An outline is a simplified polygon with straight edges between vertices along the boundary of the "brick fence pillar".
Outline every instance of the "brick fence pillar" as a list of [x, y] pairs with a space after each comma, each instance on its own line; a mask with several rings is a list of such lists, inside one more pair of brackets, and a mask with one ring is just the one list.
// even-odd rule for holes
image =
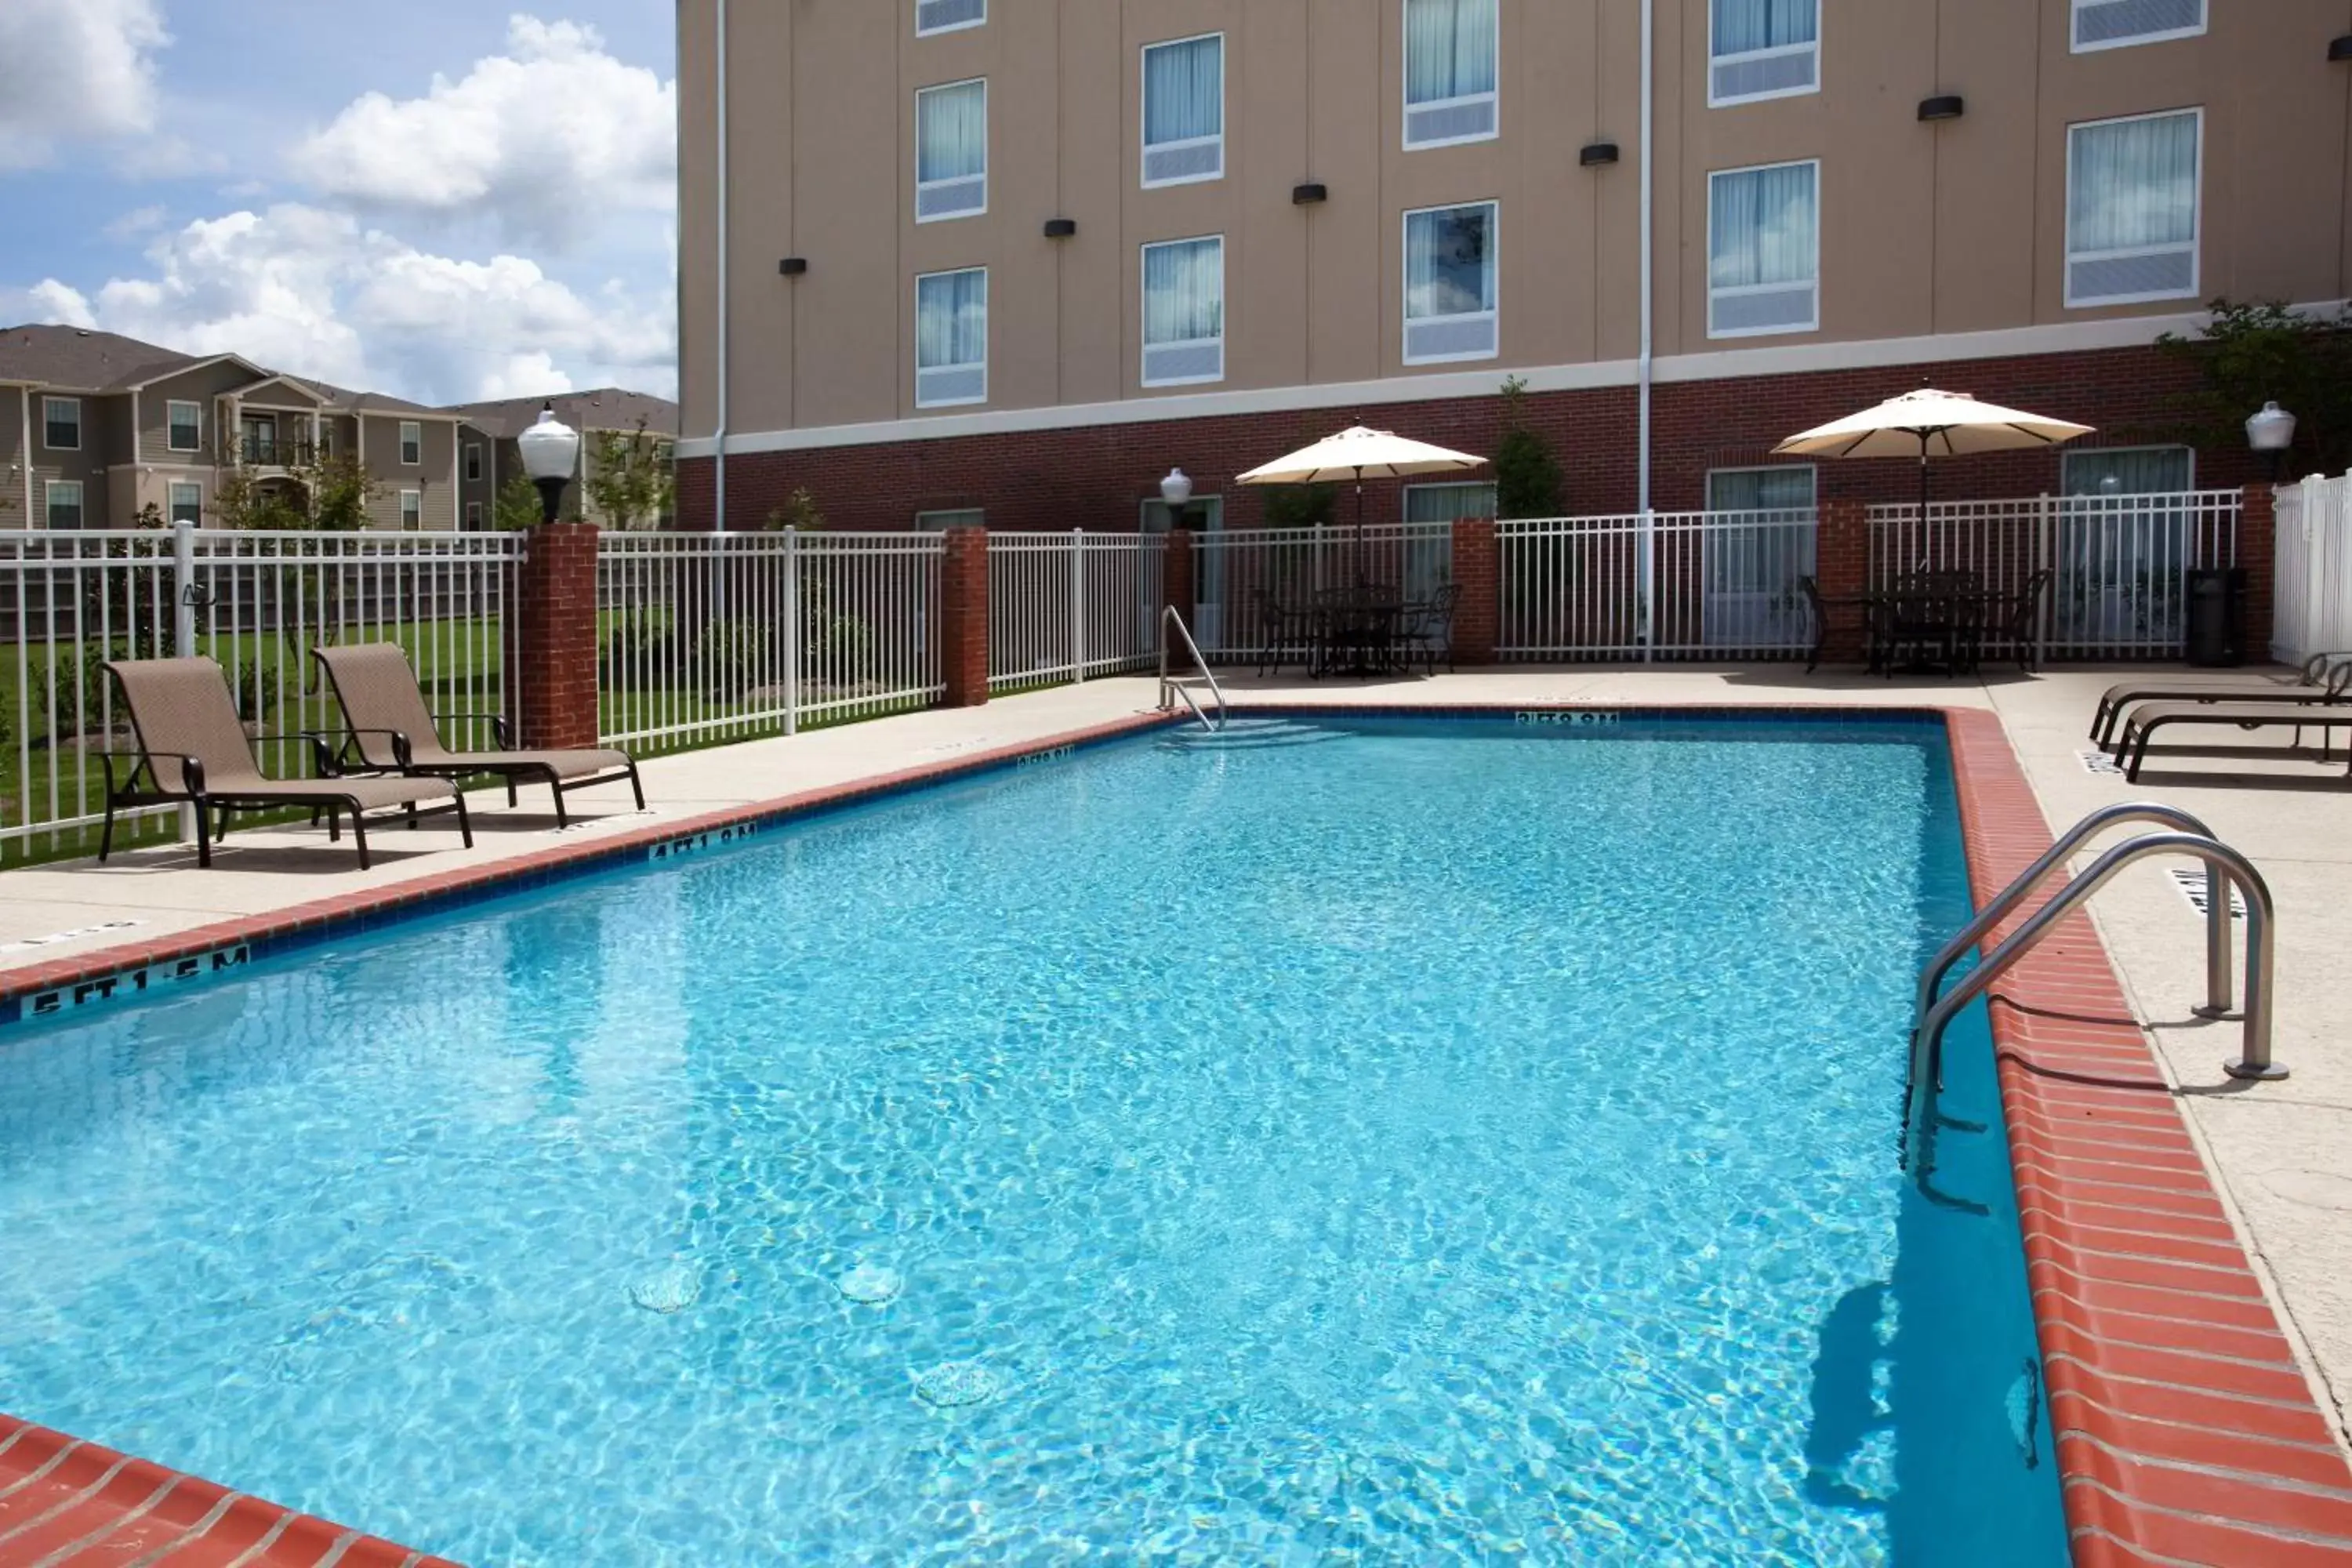
[[[1174, 608], [1185, 622], [1188, 629], [1192, 629], [1196, 606], [1194, 536], [1189, 529], [1174, 528], [1167, 534], [1163, 571], [1163, 605]], [[1160, 631], [1156, 626], [1151, 633], [1156, 643]]]
[[2245, 641], [2245, 657], [2250, 663], [2268, 663], [2273, 626], [2276, 549], [2275, 488], [2270, 484], [2255, 484], [2245, 487], [2237, 550], [2237, 563], [2246, 571], [2247, 592]]
[[1494, 520], [1480, 518], [1456, 520], [1452, 531], [1453, 579], [1460, 590], [1453, 628], [1453, 652], [1455, 664], [1474, 666], [1493, 664], [1499, 633], [1500, 585], [1498, 542]]
[[[1854, 499], [1833, 499], [1820, 508], [1816, 558], [1816, 582], [1822, 598], [1832, 601], [1853, 598], [1868, 591], [1869, 545], [1866, 502]], [[1866, 655], [1865, 631], [1859, 615], [1853, 610], [1832, 611], [1822, 658], [1832, 662], [1858, 661]]]
[[595, 746], [600, 731], [596, 581], [599, 529], [586, 522], [538, 525], [529, 531], [520, 593], [520, 745], [526, 749], [573, 749]]
[[942, 571], [941, 645], [945, 689], [943, 706], [966, 707], [985, 704], [989, 697], [990, 632], [990, 591], [987, 530], [982, 527], [959, 527], [947, 530]]

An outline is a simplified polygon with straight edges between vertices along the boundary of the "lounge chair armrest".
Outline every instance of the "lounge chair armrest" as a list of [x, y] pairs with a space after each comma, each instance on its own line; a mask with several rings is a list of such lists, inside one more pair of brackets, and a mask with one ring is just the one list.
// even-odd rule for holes
[[412, 765], [412, 745], [405, 733], [389, 729], [355, 728], [338, 731], [303, 731], [302, 738], [310, 742], [322, 777], [341, 777], [355, 765], [363, 769], [376, 766], [362, 754], [352, 750], [362, 736], [382, 736], [390, 739], [394, 766], [404, 772]]
[[509, 726], [505, 717], [499, 714], [439, 712], [431, 715], [437, 725], [457, 722], [478, 724], [486, 720], [491, 724], [495, 749], [501, 751], [514, 750]]

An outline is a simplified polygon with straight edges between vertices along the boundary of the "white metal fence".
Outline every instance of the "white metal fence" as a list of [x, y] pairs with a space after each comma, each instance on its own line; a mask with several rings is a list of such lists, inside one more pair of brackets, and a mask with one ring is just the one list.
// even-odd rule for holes
[[1364, 584], [1392, 589], [1408, 600], [1425, 600], [1453, 577], [1452, 522], [1280, 529], [1202, 531], [1193, 540], [1194, 636], [1204, 657], [1213, 662], [1244, 662], [1257, 658], [1265, 643], [1270, 610], [1292, 612], [1310, 607], [1318, 594]]
[[1916, 503], [1873, 506], [1869, 511], [1869, 582], [1882, 591], [1902, 574], [1922, 571], [1974, 571], [1990, 591], [2017, 595], [2029, 590], [2039, 574], [2049, 574], [2039, 638], [2043, 653], [2059, 658], [2173, 657], [2181, 652], [2186, 630], [2187, 573], [2236, 564], [2242, 492], [2228, 490], [2137, 495], [2046, 496], [2000, 500], [1930, 503], [1923, 515]]
[[992, 692], [1149, 668], [1158, 659], [1157, 618], [1164, 600], [1165, 538], [1161, 534], [1074, 532], [991, 532], [988, 536], [990, 602], [990, 685]]
[[2314, 477], [2278, 488], [2275, 518], [2275, 572], [2272, 655], [2283, 662], [2299, 663], [2318, 653], [2352, 650], [2352, 475], [2331, 479]]
[[945, 689], [935, 611], [940, 603], [944, 534], [802, 532], [789, 529], [775, 533], [605, 532], [600, 536], [597, 583], [602, 736], [642, 752], [797, 731], [803, 723], [867, 717], [929, 704]]
[[404, 648], [435, 711], [457, 716], [446, 739], [457, 745], [488, 745], [488, 725], [466, 721], [508, 711], [521, 671], [506, 657], [522, 540], [501, 533], [333, 533], [215, 531], [182, 525], [167, 531], [12, 531], [0, 533], [0, 862], [72, 849], [104, 812], [106, 752], [131, 743], [127, 718], [101, 666], [108, 659], [205, 655], [220, 663], [268, 772], [296, 777], [310, 771], [310, 752], [302, 731], [333, 730], [341, 721], [309, 657], [313, 647], [390, 640]]
[[1767, 658], [1795, 656], [1810, 647], [1813, 627], [1798, 580], [1816, 574], [1817, 517], [1811, 508], [1771, 510], [1669, 513], [1505, 521], [1497, 525], [1501, 601], [1497, 656], [1507, 659], [1574, 660], [1640, 658], [1644, 647], [1642, 606], [1645, 586], [1651, 608], [1648, 645], [1655, 657], [1675, 658]]

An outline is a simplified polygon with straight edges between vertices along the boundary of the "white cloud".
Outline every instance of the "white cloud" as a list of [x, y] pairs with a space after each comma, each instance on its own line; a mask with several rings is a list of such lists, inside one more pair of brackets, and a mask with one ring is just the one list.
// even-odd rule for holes
[[0, 6], [0, 169], [37, 167], [49, 162], [60, 140], [131, 136], [150, 131], [153, 123], [156, 86], [152, 53], [169, 43], [157, 0], [5, 0]]
[[509, 22], [508, 54], [480, 59], [457, 81], [436, 74], [426, 96], [397, 100], [379, 91], [361, 96], [290, 155], [294, 170], [324, 197], [374, 211], [487, 222], [510, 239], [569, 248], [618, 214], [668, 211], [675, 205], [675, 83], [610, 56], [593, 27], [516, 15]]
[[130, 240], [162, 227], [169, 214], [163, 205], [145, 205], [125, 212], [106, 225], [103, 231], [109, 237], [120, 240]]
[[27, 322], [91, 328], [97, 324], [87, 300], [78, 290], [55, 279], [47, 279], [26, 289], [0, 288], [0, 323]]

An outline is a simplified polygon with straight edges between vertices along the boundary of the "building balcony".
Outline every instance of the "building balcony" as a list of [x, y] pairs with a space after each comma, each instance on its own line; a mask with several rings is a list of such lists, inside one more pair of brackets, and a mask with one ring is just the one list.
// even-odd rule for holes
[[238, 439], [238, 461], [245, 466], [268, 468], [308, 466], [315, 460], [316, 446], [309, 438], [247, 431]]

